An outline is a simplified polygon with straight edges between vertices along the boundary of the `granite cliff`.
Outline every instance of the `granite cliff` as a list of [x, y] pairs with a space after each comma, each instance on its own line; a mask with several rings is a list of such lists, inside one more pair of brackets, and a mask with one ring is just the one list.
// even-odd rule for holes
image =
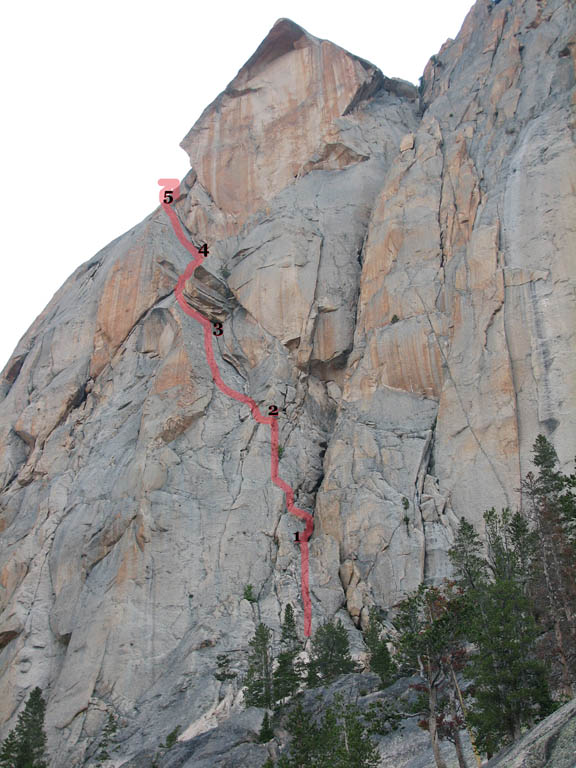
[[[184, 286], [185, 300], [225, 331], [215, 344], [218, 365], [227, 386], [280, 409], [280, 474], [294, 490], [297, 505], [314, 513], [315, 530], [309, 546], [313, 626], [336, 613], [346, 622], [355, 648], [370, 605], [391, 606], [423, 580], [438, 581], [449, 573], [446, 554], [460, 515], [478, 524], [486, 507], [517, 506], [520, 479], [530, 468], [530, 447], [539, 431], [547, 435], [566, 464], [573, 455], [576, 406], [575, 210], [576, 170], [576, 13], [574, 0], [477, 0], [458, 35], [429, 60], [419, 90], [283, 18], [181, 142], [192, 164], [173, 206], [196, 246], [207, 242], [210, 254]], [[270, 482], [270, 432], [215, 386], [207, 363], [201, 326], [181, 311], [173, 291], [190, 258], [161, 207], [76, 270], [22, 338], [0, 380], [0, 721], [7, 732], [28, 692], [38, 684], [47, 694], [51, 768], [88, 765], [108, 710], [120, 716], [122, 748], [115, 765], [153, 747], [178, 723], [186, 740], [210, 732], [206, 756], [185, 765], [263, 765], [267, 748], [253, 743], [254, 716], [239, 709], [238, 685], [214, 678], [217, 654], [234, 651], [239, 659], [259, 618], [277, 630], [284, 605], [293, 603], [302, 626], [299, 549], [293, 537], [303, 526], [287, 512], [283, 494]], [[258, 604], [242, 599], [245, 584], [254, 584]], [[219, 724], [229, 724], [228, 738], [219, 740]]]

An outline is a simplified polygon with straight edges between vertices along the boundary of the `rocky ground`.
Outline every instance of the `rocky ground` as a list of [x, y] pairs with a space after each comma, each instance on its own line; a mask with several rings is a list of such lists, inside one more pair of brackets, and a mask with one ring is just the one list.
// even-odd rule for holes
[[574, 768], [576, 764], [576, 701], [571, 701], [540, 723], [528, 733], [513, 747], [506, 750], [501, 754], [488, 762], [485, 768]]

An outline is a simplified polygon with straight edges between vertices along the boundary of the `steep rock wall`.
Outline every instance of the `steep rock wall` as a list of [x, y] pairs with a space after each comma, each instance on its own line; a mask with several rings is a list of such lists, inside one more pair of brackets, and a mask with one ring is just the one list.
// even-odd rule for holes
[[[529, 470], [531, 445], [540, 430], [549, 436], [564, 461], [569, 461], [574, 448], [576, 306], [574, 301], [575, 205], [576, 154], [574, 144], [574, 6], [569, 3], [477, 3], [469, 14], [457, 39], [446, 43], [428, 65], [421, 86], [424, 113], [417, 133], [406, 136], [375, 203], [364, 250], [354, 347], [349, 359], [339, 416], [318, 501], [318, 514], [326, 539], [316, 538], [325, 553], [314, 562], [333, 562], [327, 552], [339, 551], [341, 561], [355, 564], [360, 585], [347, 600], [352, 616], [374, 600], [389, 606], [424, 577], [433, 580], [445, 575], [455, 512], [480, 525], [483, 511], [491, 506], [517, 506], [520, 478]], [[360, 468], [355, 472], [344, 457], [357, 456]], [[337, 591], [339, 582], [335, 563], [329, 580]], [[377, 482], [357, 482], [367, 474]]]
[[[389, 607], [424, 578], [434, 581], [449, 573], [446, 555], [460, 514], [478, 523], [486, 506], [516, 503], [520, 475], [528, 469], [530, 445], [539, 430], [551, 437], [564, 461], [571, 459], [574, 422], [574, 284], [576, 155], [574, 137], [574, 3], [559, 0], [491, 3], [478, 0], [455, 41], [449, 41], [427, 67], [419, 94], [411, 84], [386, 78], [369, 64], [283, 19], [183, 141], [193, 166], [174, 205], [194, 244], [209, 243], [210, 255], [185, 286], [185, 299], [207, 317], [224, 323], [215, 356], [225, 382], [261, 404], [280, 407], [281, 476], [294, 488], [297, 505], [316, 513], [310, 560], [313, 626], [338, 611], [348, 622], [353, 644], [371, 603]], [[215, 679], [216, 655], [230, 651], [239, 669], [256, 621], [263, 620], [277, 632], [281, 611], [292, 602], [302, 626], [299, 552], [293, 541], [300, 524], [286, 512], [283, 496], [269, 481], [270, 434], [214, 385], [207, 365], [201, 326], [179, 309], [172, 290], [190, 258], [159, 209], [76, 271], [26, 334], [3, 373], [1, 388], [0, 721], [10, 728], [20, 704], [36, 683], [47, 691], [52, 766], [81, 765], [91, 755], [107, 709], [120, 714], [124, 756], [152, 748], [179, 722], [189, 738], [216, 726], [238, 708], [237, 685]], [[254, 584], [258, 605], [241, 598], [246, 583]]]

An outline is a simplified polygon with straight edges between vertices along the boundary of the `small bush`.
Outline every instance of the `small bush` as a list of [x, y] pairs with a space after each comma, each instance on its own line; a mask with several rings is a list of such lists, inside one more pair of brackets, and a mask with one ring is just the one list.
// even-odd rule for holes
[[278, 446], [278, 458], [281, 459], [283, 455], [284, 451], [283, 447], [282, 446]]
[[257, 598], [254, 593], [254, 589], [252, 584], [247, 584], [244, 588], [243, 594], [243, 598], [252, 603], [257, 603]]
[[173, 731], [169, 733], [166, 739], [166, 748], [169, 749], [174, 746], [177, 742], [180, 729], [180, 726], [177, 726]]
[[394, 314], [391, 319], [391, 324], [395, 324], [395, 323], [399, 322], [399, 317], [395, 314]]
[[224, 279], [227, 279], [230, 275], [231, 273], [229, 269], [225, 266], [221, 268], [221, 273]]
[[230, 667], [230, 661], [229, 657], [225, 654], [219, 654], [217, 657], [217, 669], [214, 676], [218, 680], [222, 682], [226, 680], [233, 679], [237, 676], [236, 673], [231, 672]]

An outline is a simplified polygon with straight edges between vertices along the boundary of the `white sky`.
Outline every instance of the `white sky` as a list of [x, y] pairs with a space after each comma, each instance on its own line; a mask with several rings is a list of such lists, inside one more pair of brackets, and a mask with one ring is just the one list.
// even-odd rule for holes
[[179, 143], [205, 107], [223, 90], [280, 17], [290, 18], [318, 37], [328, 39], [377, 65], [388, 76], [398, 76], [416, 83], [427, 61], [448, 37], [455, 37], [473, 0], [365, 0], [361, 3], [318, 0], [244, 0], [240, 2], [221, 0], [10, 0], [4, 4], [0, 18], [0, 65], [3, 76], [1, 101], [4, 116], [0, 122], [1, 203], [0, 300], [0, 370], [7, 361], [17, 342], [71, 272], [109, 242], [144, 218], [157, 205], [159, 177], [183, 177], [190, 165]]

